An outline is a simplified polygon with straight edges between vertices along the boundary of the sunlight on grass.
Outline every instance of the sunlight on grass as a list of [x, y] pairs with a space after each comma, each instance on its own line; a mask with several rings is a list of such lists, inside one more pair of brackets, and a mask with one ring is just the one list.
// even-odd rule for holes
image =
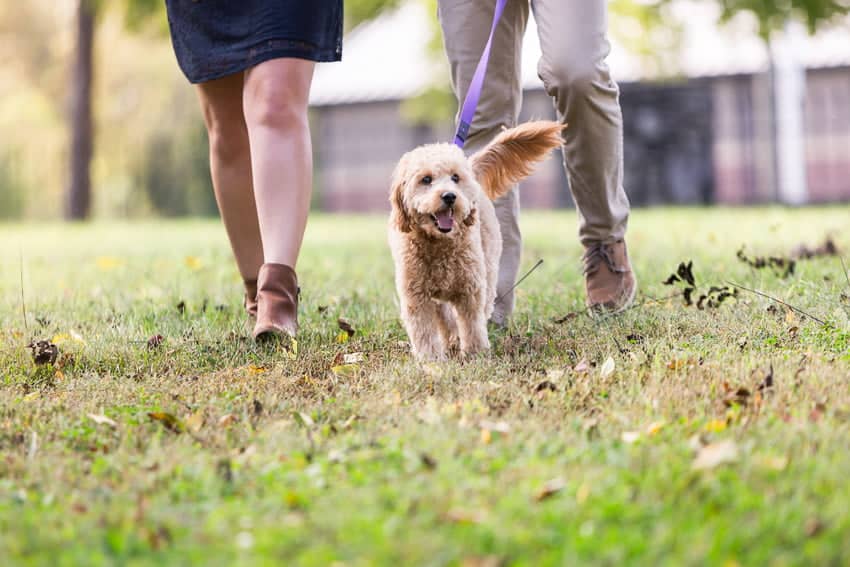
[[[543, 258], [544, 264], [519, 288], [517, 312], [509, 330], [492, 334], [494, 352], [472, 361], [420, 366], [412, 362], [398, 317], [384, 217], [314, 216], [310, 222], [299, 272], [303, 292], [297, 357], [253, 345], [241, 306], [241, 285], [221, 226], [213, 221], [166, 221], [85, 225], [0, 225], [0, 555], [15, 564], [51, 564], [59, 554], [69, 564], [279, 563], [311, 565], [442, 564], [838, 564], [850, 554], [846, 440], [850, 431], [850, 286], [835, 255], [798, 261], [793, 276], [748, 266], [735, 257], [742, 245], [750, 256], [788, 256], [799, 243], [814, 247], [830, 235], [841, 251], [850, 249], [847, 206], [817, 209], [669, 209], [636, 211], [628, 236], [641, 289], [638, 306], [617, 318], [594, 321], [585, 316], [575, 215], [569, 212], [523, 213], [524, 270]], [[825, 321], [826, 326], [750, 292], [705, 310], [684, 306], [677, 287], [661, 284], [681, 262], [692, 260], [698, 294], [731, 281], [777, 297]], [[38, 339], [57, 346], [51, 364], [33, 364]]]

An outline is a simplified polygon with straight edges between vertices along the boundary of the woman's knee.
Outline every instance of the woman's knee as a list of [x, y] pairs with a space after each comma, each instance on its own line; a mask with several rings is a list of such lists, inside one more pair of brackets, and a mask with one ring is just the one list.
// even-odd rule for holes
[[281, 72], [271, 72], [267, 70], [254, 69], [245, 86], [244, 101], [245, 118], [249, 129], [253, 126], [264, 126], [277, 129], [303, 128], [307, 123], [307, 112], [309, 81], [305, 83], [293, 73]]
[[249, 144], [242, 109], [241, 98], [236, 101], [228, 100], [217, 100], [209, 97], [201, 96], [201, 107], [208, 136], [211, 154], [219, 160], [230, 161], [243, 157], [249, 150]]

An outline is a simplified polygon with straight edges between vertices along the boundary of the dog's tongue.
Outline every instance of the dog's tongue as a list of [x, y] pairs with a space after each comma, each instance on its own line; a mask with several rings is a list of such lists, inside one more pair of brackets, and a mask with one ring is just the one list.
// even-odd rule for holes
[[451, 209], [446, 209], [435, 214], [437, 220], [437, 224], [439, 229], [446, 230], [451, 230], [453, 227], [453, 214]]

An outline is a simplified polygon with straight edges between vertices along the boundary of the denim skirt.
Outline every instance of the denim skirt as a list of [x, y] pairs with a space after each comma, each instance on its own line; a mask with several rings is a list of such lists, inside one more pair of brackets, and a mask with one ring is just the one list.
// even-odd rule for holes
[[341, 60], [343, 11], [342, 0], [166, 0], [166, 4], [171, 38], [179, 66], [190, 82], [201, 83], [243, 71], [269, 59], [280, 58], [297, 58], [320, 62]]

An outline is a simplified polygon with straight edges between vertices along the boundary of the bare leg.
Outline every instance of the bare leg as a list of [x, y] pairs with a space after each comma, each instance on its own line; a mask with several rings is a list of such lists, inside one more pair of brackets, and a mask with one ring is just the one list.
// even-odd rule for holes
[[314, 62], [298, 59], [282, 58], [263, 62], [245, 72], [243, 97], [244, 115], [250, 142], [254, 190], [265, 262], [295, 267], [305, 231], [312, 187], [312, 153], [307, 111], [308, 97], [314, 66]]
[[198, 85], [197, 91], [209, 137], [211, 177], [217, 202], [239, 270], [244, 280], [255, 282], [260, 266], [263, 262], [263, 251], [253, 190], [249, 140], [242, 107], [243, 78], [241, 73]]

